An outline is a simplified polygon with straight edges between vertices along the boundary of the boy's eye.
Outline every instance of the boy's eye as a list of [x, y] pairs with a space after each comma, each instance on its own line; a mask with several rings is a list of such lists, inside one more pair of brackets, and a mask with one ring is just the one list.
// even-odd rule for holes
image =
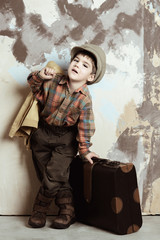
[[88, 68], [88, 65], [84, 64], [82, 65], [86, 68]]
[[74, 59], [73, 61], [78, 62], [78, 59]]

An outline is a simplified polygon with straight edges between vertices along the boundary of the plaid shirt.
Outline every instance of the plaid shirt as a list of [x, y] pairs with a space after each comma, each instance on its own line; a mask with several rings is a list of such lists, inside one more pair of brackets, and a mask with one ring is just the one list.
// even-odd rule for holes
[[95, 131], [94, 117], [93, 114], [91, 97], [88, 88], [86, 84], [81, 87], [75, 91], [70, 95], [68, 84], [68, 77], [60, 75], [55, 75], [53, 79], [49, 80], [44, 80], [39, 76], [38, 72], [34, 72], [29, 75], [27, 80], [31, 88], [33, 93], [38, 101], [40, 102], [43, 107], [40, 115], [48, 124], [58, 126], [72, 126], [77, 124], [78, 129], [78, 133], [76, 138], [79, 144], [79, 153], [83, 156], [90, 152], [88, 148], [92, 145], [90, 139]]

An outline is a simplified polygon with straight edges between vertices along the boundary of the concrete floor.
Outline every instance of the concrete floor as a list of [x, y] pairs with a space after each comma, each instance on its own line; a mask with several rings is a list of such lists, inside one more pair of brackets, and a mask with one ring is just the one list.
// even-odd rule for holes
[[46, 227], [39, 229], [35, 229], [29, 228], [27, 224], [28, 218], [27, 216], [0, 216], [0, 240], [73, 240], [117, 240], [121, 239], [125, 240], [159, 240], [160, 236], [160, 216], [143, 216], [143, 226], [138, 232], [127, 235], [122, 235], [122, 236], [107, 232], [93, 227], [87, 226], [77, 222], [65, 230], [59, 230], [51, 229], [50, 226], [52, 218], [50, 215], [47, 219]]

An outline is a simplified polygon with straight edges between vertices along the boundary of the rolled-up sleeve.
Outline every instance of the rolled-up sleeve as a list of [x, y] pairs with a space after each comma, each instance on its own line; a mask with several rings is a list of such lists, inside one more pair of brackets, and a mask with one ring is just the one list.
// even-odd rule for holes
[[28, 77], [27, 80], [33, 93], [34, 94], [38, 93], [40, 91], [42, 84], [44, 80], [39, 76], [39, 72], [35, 72], [31, 73]]
[[95, 131], [95, 127], [94, 116], [91, 104], [87, 104], [82, 110], [80, 114], [78, 125], [78, 131], [77, 140], [79, 144], [79, 154], [83, 157], [88, 153], [91, 151], [89, 149], [92, 144], [90, 141], [90, 140], [93, 135]]

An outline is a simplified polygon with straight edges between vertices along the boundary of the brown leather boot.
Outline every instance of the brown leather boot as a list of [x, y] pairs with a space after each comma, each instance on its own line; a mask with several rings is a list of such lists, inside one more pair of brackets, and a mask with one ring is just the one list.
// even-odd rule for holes
[[47, 196], [46, 197], [42, 188], [41, 187], [36, 197], [34, 204], [32, 213], [28, 221], [28, 224], [34, 228], [40, 228], [45, 226], [46, 220], [46, 215], [50, 205], [53, 199], [52, 197]]
[[57, 195], [55, 202], [56, 204], [59, 208], [59, 215], [54, 219], [52, 224], [51, 226], [52, 228], [61, 229], [65, 229], [69, 227], [69, 226], [75, 222], [75, 212], [73, 203], [73, 199], [72, 194], [70, 190], [65, 190], [67, 191], [60, 191]]

